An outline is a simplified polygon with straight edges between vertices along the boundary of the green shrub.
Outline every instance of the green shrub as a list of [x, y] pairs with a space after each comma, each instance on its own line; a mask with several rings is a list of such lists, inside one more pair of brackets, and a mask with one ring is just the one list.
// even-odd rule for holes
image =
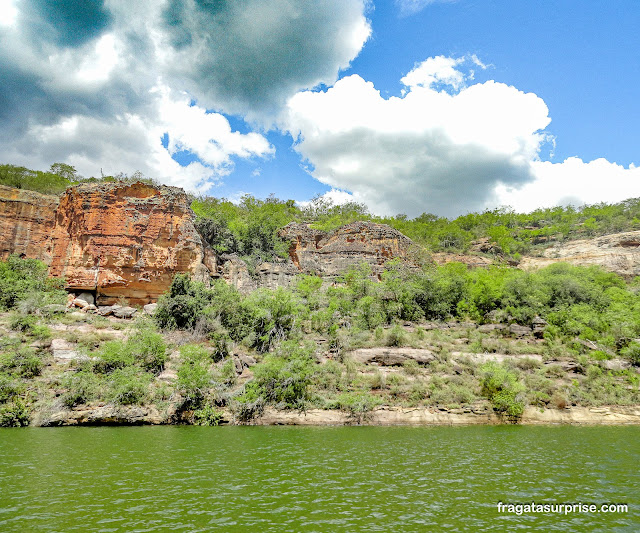
[[193, 415], [194, 423], [201, 426], [219, 426], [224, 419], [224, 415], [219, 410], [212, 406], [208, 405], [194, 411]]
[[28, 426], [30, 422], [30, 412], [25, 402], [17, 397], [8, 403], [0, 405], [0, 427], [15, 427]]
[[266, 402], [289, 408], [303, 409], [310, 397], [309, 389], [315, 370], [314, 348], [311, 344], [300, 347], [295, 341], [289, 341], [281, 344], [275, 354], [267, 355], [262, 362], [253, 367], [254, 380], [260, 394]]
[[3, 403], [20, 394], [21, 394], [23, 388], [20, 382], [16, 379], [0, 371], [0, 403]]
[[40, 307], [52, 303], [64, 303], [66, 299], [66, 292], [62, 290], [62, 280], [48, 278], [46, 265], [42, 262], [34, 259], [21, 259], [16, 255], [12, 255], [5, 261], [0, 261], [0, 310], [14, 308], [21, 301], [29, 299], [32, 303], [31, 308]]
[[481, 392], [491, 403], [495, 411], [505, 416], [510, 420], [515, 422], [520, 419], [524, 411], [525, 403], [524, 405], [523, 393], [525, 389], [522, 383], [518, 380], [518, 376], [506, 366], [492, 361], [484, 364], [481, 368], [482, 373], [481, 388]]
[[278, 342], [286, 340], [299, 322], [301, 316], [305, 310], [303, 303], [295, 293], [283, 288], [279, 288], [274, 291], [259, 289], [251, 293], [243, 302], [243, 306], [251, 322], [251, 329], [255, 335], [255, 347], [261, 352], [265, 352]]
[[319, 291], [322, 285], [322, 278], [317, 276], [305, 275], [299, 275], [296, 281], [296, 289], [302, 296], [308, 300], [316, 293]]
[[37, 317], [16, 312], [11, 312], [8, 319], [9, 326], [12, 330], [20, 332], [27, 333], [31, 332], [32, 328], [37, 324]]
[[158, 374], [163, 370], [167, 357], [166, 352], [167, 348], [163, 338], [160, 334], [149, 329], [145, 328], [135, 332], [134, 336], [127, 341], [126, 348], [130, 353], [134, 361], [139, 364], [147, 371]]
[[340, 388], [342, 375], [342, 368], [338, 362], [330, 360], [319, 366], [316, 371], [313, 382], [313, 385], [320, 390], [335, 392]]
[[180, 348], [181, 362], [177, 370], [176, 389], [181, 395], [184, 401], [183, 408], [197, 408], [204, 400], [211, 386], [212, 376], [209, 369], [211, 360], [209, 352], [200, 346], [196, 345], [185, 345]]
[[382, 403], [381, 399], [364, 392], [354, 393], [355, 392], [341, 393], [336, 399], [336, 404], [338, 408], [346, 412], [353, 421], [357, 423], [363, 423], [370, 415], [375, 408]]
[[459, 376], [455, 376], [450, 378], [433, 377], [429, 386], [429, 399], [431, 404], [441, 406], [456, 407], [470, 404], [475, 401], [477, 397], [475, 392], [476, 384], [473, 378]]
[[27, 347], [22, 347], [14, 351], [0, 354], [0, 370], [9, 372], [16, 375], [26, 378], [31, 378], [39, 375], [44, 367], [44, 363], [41, 358], [34, 349]]
[[631, 342], [628, 346], [621, 350], [621, 355], [630, 361], [634, 366], [640, 366], [640, 342]]
[[255, 381], [251, 381], [245, 385], [241, 393], [237, 394], [232, 398], [231, 407], [233, 413], [236, 420], [242, 423], [247, 423], [263, 414], [265, 405], [265, 400], [261, 395], [259, 387]]
[[108, 373], [133, 365], [136, 361], [131, 349], [130, 345], [123, 341], [117, 340], [105, 342], [95, 354], [97, 359], [94, 363], [94, 371], [101, 373]]
[[565, 377], [566, 373], [562, 366], [556, 363], [546, 366], [545, 371], [546, 375], [550, 377], [560, 378]]
[[408, 392], [408, 399], [413, 405], [417, 405], [428, 397], [429, 393], [428, 389], [424, 383], [420, 381], [414, 381], [411, 385]]
[[168, 292], [159, 299], [158, 306], [153, 318], [160, 327], [170, 329], [193, 329], [204, 310], [210, 298], [209, 290], [200, 282], [192, 281], [188, 274], [177, 274], [174, 278]]
[[85, 404], [99, 397], [101, 380], [92, 372], [82, 370], [68, 376], [63, 380], [62, 385], [67, 391], [62, 396], [62, 401], [65, 406], [69, 407], [73, 407], [77, 405]]
[[386, 343], [389, 346], [403, 346], [407, 344], [407, 334], [405, 330], [400, 325], [396, 324], [391, 328], [390, 328], [387, 334]]
[[228, 357], [230, 354], [230, 339], [227, 333], [222, 331], [217, 331], [209, 335], [209, 339], [212, 347], [211, 359], [212, 357], [213, 362], [217, 362]]
[[407, 359], [407, 360], [403, 362], [403, 369], [406, 374], [411, 376], [415, 375], [419, 373], [419, 364], [413, 359]]
[[234, 361], [232, 359], [228, 359], [218, 370], [216, 374], [216, 381], [227, 387], [235, 385], [237, 378]]
[[640, 401], [640, 391], [637, 385], [629, 384], [610, 371], [606, 371], [596, 365], [592, 365], [587, 368], [586, 375], [586, 379], [581, 383], [575, 382], [570, 391], [570, 397], [573, 403], [589, 406], [614, 405], [637, 405]]
[[149, 374], [136, 367], [125, 367], [113, 370], [109, 376], [106, 394], [107, 400], [117, 404], [126, 405], [130, 405], [141, 404], [146, 400], [150, 383], [153, 379]]

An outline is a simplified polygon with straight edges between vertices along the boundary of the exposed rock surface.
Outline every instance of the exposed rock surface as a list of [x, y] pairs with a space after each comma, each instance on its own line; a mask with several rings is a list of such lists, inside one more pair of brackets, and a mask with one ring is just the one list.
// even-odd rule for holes
[[444, 265], [448, 263], [455, 262], [463, 263], [472, 268], [481, 267], [487, 267], [493, 264], [493, 259], [484, 256], [467, 254], [438, 252], [431, 255], [434, 262], [435, 262], [439, 265]]
[[337, 276], [352, 266], [365, 262], [371, 266], [374, 275], [379, 275], [387, 261], [399, 257], [407, 260], [414, 243], [400, 232], [386, 225], [368, 222], [354, 222], [330, 232], [312, 229], [307, 224], [290, 223], [280, 231], [280, 236], [290, 241], [289, 253], [291, 261], [298, 271], [328, 277]]
[[60, 199], [56, 196], [44, 195], [36, 192], [8, 187], [0, 185], [0, 259], [5, 259], [11, 254], [42, 260], [49, 264], [51, 260], [52, 242], [50, 238], [55, 224], [55, 213]]
[[[469, 408], [443, 411], [435, 408], [425, 408], [379, 407], [360, 419], [355, 420], [345, 412], [333, 410], [309, 409], [303, 413], [296, 411], [279, 411], [271, 408], [265, 409], [264, 415], [253, 423], [257, 425], [333, 425], [354, 424], [388, 426], [401, 425], [405, 426], [448, 425], [504, 424], [505, 420], [501, 418], [489, 408], [481, 409]], [[565, 409], [543, 409], [531, 407], [526, 407], [520, 423], [526, 425], [566, 424], [573, 425], [640, 425], [640, 409], [636, 406], [627, 407], [617, 406], [594, 408], [576, 406]]]
[[397, 257], [410, 260], [410, 251], [414, 245], [411, 240], [396, 230], [386, 225], [367, 222], [356, 222], [329, 232], [314, 229], [303, 223], [290, 223], [280, 231], [280, 237], [290, 241], [289, 260], [272, 261], [258, 264], [252, 273], [246, 265], [237, 255], [225, 255], [221, 256], [223, 278], [242, 292], [248, 292], [257, 288], [268, 288], [287, 287], [295, 280], [295, 276], [302, 273], [319, 275], [329, 281], [351, 268], [364, 262], [371, 266], [374, 277], [379, 276], [383, 270], [383, 265], [389, 260]]
[[551, 246], [544, 251], [543, 257], [524, 257], [520, 263], [520, 267], [526, 269], [535, 269], [544, 267], [557, 262], [567, 262], [575, 265], [584, 266], [597, 265], [608, 271], [615, 272], [626, 278], [631, 278], [640, 275], [640, 231], [627, 232], [607, 235], [590, 239], [577, 240]]
[[265, 262], [258, 264], [253, 274], [250, 273], [247, 264], [235, 254], [229, 254], [221, 256], [222, 268], [222, 277], [229, 283], [242, 292], [249, 292], [260, 287], [274, 289], [280, 287], [287, 287], [292, 283], [296, 275], [301, 272], [290, 262], [284, 260], [277, 262]]
[[164, 186], [156, 187], [142, 183], [109, 182], [96, 184], [83, 184], [68, 188], [60, 198], [8, 187], [0, 186], [0, 259], [12, 254], [43, 260], [49, 267], [49, 275], [65, 278], [68, 290], [82, 295], [79, 299], [89, 304], [112, 304], [120, 297], [125, 297], [133, 304], [145, 304], [158, 298], [169, 286], [176, 273], [187, 272], [204, 281], [218, 275], [217, 259], [212, 250], [205, 246], [193, 223], [194, 216], [187, 196], [182, 189]]
[[413, 360], [420, 364], [427, 364], [434, 360], [435, 358], [432, 352], [424, 349], [408, 348], [396, 348], [377, 347], [373, 348], [367, 348], [357, 349], [349, 353], [356, 362], [367, 364], [376, 363], [382, 366], [400, 366], [409, 360]]
[[100, 404], [88, 406], [84, 405], [69, 409], [63, 409], [55, 410], [49, 413], [44, 413], [33, 422], [35, 426], [61, 426], [84, 425], [156, 425], [166, 423], [167, 418], [159, 413], [154, 406], [145, 407], [141, 406], [120, 406]]
[[175, 273], [188, 272], [208, 281], [210, 274], [217, 275], [216, 256], [205, 247], [193, 224], [194, 216], [189, 206], [189, 201], [183, 190], [172, 187], [155, 187], [142, 183], [115, 183], [83, 184], [68, 189], [61, 198], [55, 217], [55, 225], [51, 233], [52, 253], [49, 272], [52, 276], [65, 277], [68, 290], [95, 293], [99, 305], [114, 303], [121, 295], [134, 304], [145, 304], [158, 298], [169, 286]]

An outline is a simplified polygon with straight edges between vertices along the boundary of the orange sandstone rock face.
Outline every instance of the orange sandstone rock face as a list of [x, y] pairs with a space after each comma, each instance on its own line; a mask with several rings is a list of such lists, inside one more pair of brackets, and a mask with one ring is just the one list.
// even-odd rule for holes
[[59, 199], [55, 196], [44, 195], [39, 193], [0, 185], [0, 259], [6, 259], [9, 255], [14, 253], [23, 257], [34, 258], [41, 260], [48, 264], [51, 260], [51, 236], [55, 223], [55, 212], [57, 208]]
[[214, 253], [205, 247], [193, 224], [193, 216], [186, 194], [181, 189], [163, 186], [158, 188], [142, 183], [116, 183], [84, 184], [69, 188], [62, 196], [56, 213], [55, 224], [52, 234], [52, 257], [49, 270], [50, 275], [65, 278], [68, 290], [77, 291], [95, 291], [98, 304], [110, 304], [125, 296], [132, 304], [143, 304], [157, 299], [169, 286], [176, 272], [188, 272], [205, 281], [218, 272]]

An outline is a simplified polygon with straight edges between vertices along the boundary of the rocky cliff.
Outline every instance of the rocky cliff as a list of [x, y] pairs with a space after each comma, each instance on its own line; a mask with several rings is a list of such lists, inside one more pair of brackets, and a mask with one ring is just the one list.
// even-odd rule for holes
[[51, 234], [55, 224], [55, 214], [59, 201], [58, 197], [45, 195], [30, 191], [0, 185], [0, 259], [5, 259], [12, 253], [25, 257], [35, 258], [50, 264], [52, 248]]
[[597, 265], [608, 271], [617, 273], [628, 279], [640, 275], [640, 231], [627, 232], [607, 235], [590, 239], [578, 240], [551, 246], [544, 251], [542, 257], [524, 257], [519, 266], [525, 269], [535, 269], [559, 262], [565, 262], [581, 266]]
[[412, 241], [401, 233], [387, 225], [368, 222], [357, 222], [346, 225], [330, 232], [314, 229], [306, 224], [293, 222], [281, 229], [278, 235], [289, 242], [289, 258], [276, 261], [258, 263], [251, 275], [246, 264], [236, 255], [225, 255], [221, 257], [223, 279], [245, 293], [260, 287], [273, 289], [290, 285], [299, 273], [318, 275], [329, 282], [352, 267], [365, 263], [371, 266], [373, 277], [379, 277], [387, 261], [396, 258], [409, 259], [414, 245]]
[[43, 260], [48, 264], [50, 276], [65, 277], [67, 289], [73, 292], [88, 291], [95, 292], [98, 304], [112, 304], [120, 297], [126, 298], [133, 304], [143, 304], [157, 299], [169, 286], [176, 273], [188, 272], [203, 280], [217, 275], [217, 261], [214, 253], [205, 247], [193, 224], [194, 217], [188, 198], [182, 189], [171, 187], [155, 187], [142, 183], [114, 183], [84, 184], [69, 188], [60, 198], [7, 188], [0, 190], [0, 234], [3, 256], [15, 253]]
[[120, 296], [126, 297], [133, 303], [146, 303], [156, 299], [167, 289], [176, 273], [189, 272], [202, 279], [216, 274], [217, 266], [214, 254], [208, 253], [193, 224], [193, 216], [188, 198], [182, 189], [163, 186], [158, 188], [142, 183], [104, 183], [79, 185], [68, 189], [61, 198], [56, 214], [56, 222], [52, 237], [53, 247], [50, 275], [66, 278], [67, 288], [74, 290], [96, 290], [99, 303], [113, 303]]
[[374, 275], [379, 275], [387, 261], [396, 258], [408, 258], [414, 243], [400, 232], [386, 225], [368, 222], [354, 222], [330, 232], [312, 229], [307, 224], [290, 223], [281, 230], [280, 236], [290, 241], [289, 256], [298, 271], [332, 277], [341, 274], [350, 267], [364, 262], [371, 266]]

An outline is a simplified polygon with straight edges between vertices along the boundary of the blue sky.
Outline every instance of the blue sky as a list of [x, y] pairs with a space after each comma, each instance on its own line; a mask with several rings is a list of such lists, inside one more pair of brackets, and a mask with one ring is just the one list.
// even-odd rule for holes
[[373, 212], [390, 214], [431, 212], [448, 216], [508, 204], [521, 211], [560, 204], [619, 200], [640, 195], [639, 145], [640, 5], [631, 0], [581, 0], [521, 2], [502, 0], [421, 1], [307, 0], [241, 0], [213, 5], [193, 0], [139, 2], [88, 0], [83, 10], [70, 0], [61, 1], [55, 8], [40, 0], [0, 0], [0, 122], [11, 136], [0, 144], [2, 162], [45, 168], [57, 160], [75, 165], [83, 175], [141, 171], [166, 183], [233, 199], [246, 192], [261, 197], [271, 194], [302, 201], [322, 193], [337, 201], [354, 200], [366, 203]]

